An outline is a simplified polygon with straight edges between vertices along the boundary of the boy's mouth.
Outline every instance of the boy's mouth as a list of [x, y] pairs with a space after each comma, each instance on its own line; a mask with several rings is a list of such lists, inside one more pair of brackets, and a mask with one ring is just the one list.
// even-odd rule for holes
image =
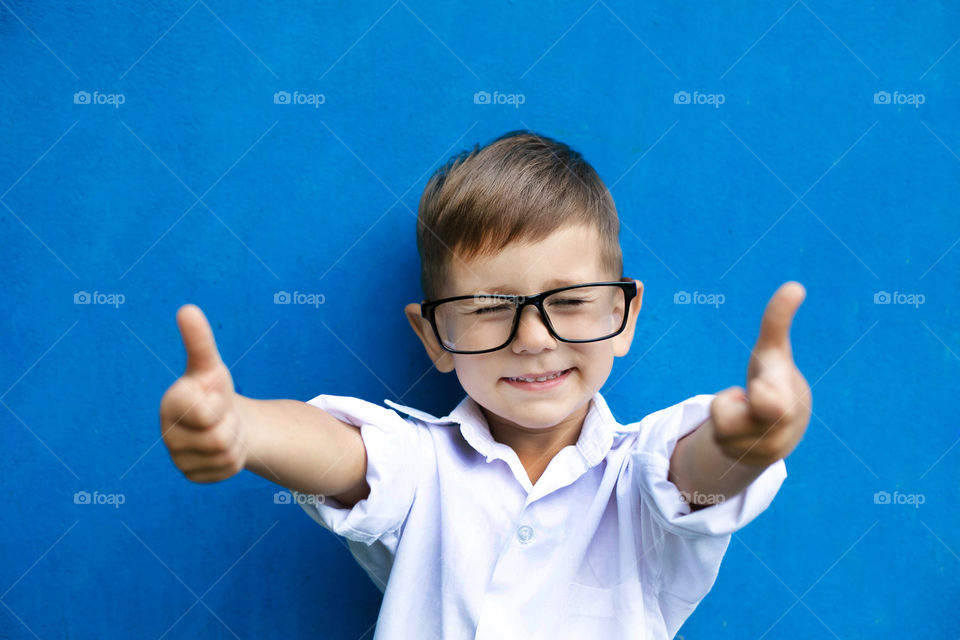
[[504, 377], [503, 380], [516, 387], [526, 389], [544, 389], [551, 388], [560, 384], [569, 374], [574, 368], [567, 368], [569, 369], [545, 372], [536, 372], [526, 373], [520, 376], [514, 377]]

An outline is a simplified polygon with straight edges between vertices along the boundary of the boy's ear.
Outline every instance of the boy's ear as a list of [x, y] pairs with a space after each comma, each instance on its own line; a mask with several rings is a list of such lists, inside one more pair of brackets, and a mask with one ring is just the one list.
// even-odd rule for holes
[[429, 321], [421, 316], [419, 303], [411, 303], [405, 306], [404, 312], [414, 331], [422, 342], [431, 360], [439, 372], [451, 372], [454, 368], [452, 354], [442, 349], [437, 340]]
[[631, 302], [628, 314], [627, 323], [623, 332], [613, 338], [614, 354], [617, 357], [625, 356], [629, 351], [633, 339], [637, 318], [642, 305], [643, 285], [642, 281], [636, 280], [637, 286], [637, 295]]

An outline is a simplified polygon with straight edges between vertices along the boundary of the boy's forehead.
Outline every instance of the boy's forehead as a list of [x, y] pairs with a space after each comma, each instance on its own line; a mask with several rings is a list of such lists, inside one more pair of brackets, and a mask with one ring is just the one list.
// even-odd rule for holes
[[610, 275], [603, 272], [598, 231], [592, 228], [581, 226], [571, 226], [556, 231], [540, 241], [511, 243], [493, 254], [465, 260], [458, 256], [453, 259], [447, 270], [444, 291], [445, 296], [462, 295], [482, 291], [492, 293], [522, 293], [529, 294], [556, 287], [606, 279]]

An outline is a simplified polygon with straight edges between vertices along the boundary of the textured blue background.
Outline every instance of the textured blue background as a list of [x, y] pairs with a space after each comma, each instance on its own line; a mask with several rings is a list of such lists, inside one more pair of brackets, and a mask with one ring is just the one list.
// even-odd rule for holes
[[[456, 378], [434, 373], [401, 313], [403, 304], [420, 299], [414, 235], [416, 206], [427, 177], [449, 154], [521, 127], [555, 136], [583, 152], [610, 186], [622, 216], [626, 272], [647, 285], [633, 354], [619, 362], [603, 391], [621, 423], [694, 395], [741, 383], [764, 303], [781, 282], [797, 278], [809, 291], [791, 332], [796, 361], [813, 387], [815, 414], [774, 505], [733, 539], [716, 585], [680, 633], [689, 638], [954, 637], [958, 631], [960, 524], [957, 511], [960, 236], [958, 93], [960, 10], [949, 3], [711, 2], [497, 2], [481, 11], [417, 1], [239, 6], [218, 1], [62, 5], [0, 1], [0, 324], [0, 413], [3, 511], [0, 556], [0, 637], [372, 637], [380, 595], [340, 541], [292, 505], [274, 504], [275, 486], [248, 472], [216, 486], [191, 484], [176, 470], [159, 438], [158, 400], [185, 365], [173, 313], [185, 301], [201, 304], [214, 326], [222, 355], [247, 396], [308, 399], [320, 393], [396, 399], [442, 415], [461, 397]], [[279, 290], [324, 294], [321, 307], [273, 305]], [[722, 293], [722, 307], [673, 304], [678, 291]], [[73, 304], [77, 291], [124, 294], [121, 307]], [[324, 94], [321, 107], [273, 103], [277, 91]], [[878, 491], [923, 495], [922, 507], [874, 504]], [[73, 503], [77, 491], [124, 495], [122, 507]], [[525, 96], [521, 107], [474, 103], [481, 90]], [[924, 95], [922, 106], [875, 104], [877, 91]], [[78, 91], [124, 95], [122, 106], [73, 103]], [[677, 91], [724, 95], [722, 106], [674, 103]], [[923, 305], [873, 304], [879, 291], [924, 295]]]

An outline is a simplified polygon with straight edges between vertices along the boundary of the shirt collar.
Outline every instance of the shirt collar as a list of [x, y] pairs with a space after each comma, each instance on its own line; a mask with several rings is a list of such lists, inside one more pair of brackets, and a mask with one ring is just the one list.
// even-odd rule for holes
[[[444, 417], [438, 418], [422, 411], [393, 402], [386, 398], [384, 402], [398, 411], [432, 425], [459, 425], [463, 437], [476, 451], [485, 456], [488, 462], [495, 458], [504, 458], [503, 454], [508, 450], [512, 451], [508, 446], [495, 440], [490, 432], [488, 424], [477, 402], [466, 394], [456, 407]], [[612, 447], [614, 436], [614, 431], [618, 428], [618, 424], [601, 394], [598, 392], [592, 397], [576, 447], [589, 467], [593, 467], [606, 457]]]

